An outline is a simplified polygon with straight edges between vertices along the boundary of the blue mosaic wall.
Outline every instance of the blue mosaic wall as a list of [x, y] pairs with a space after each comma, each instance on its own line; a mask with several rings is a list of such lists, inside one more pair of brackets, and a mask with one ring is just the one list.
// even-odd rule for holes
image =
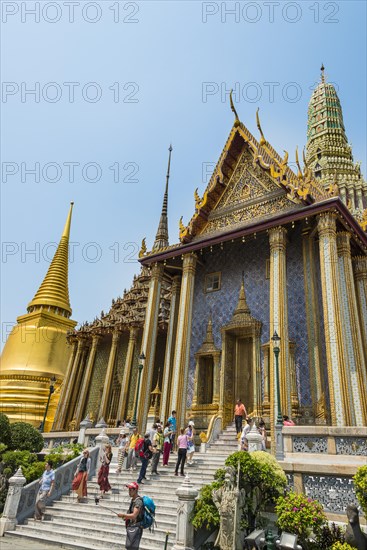
[[[197, 264], [194, 293], [192, 332], [190, 352], [190, 364], [187, 405], [191, 406], [193, 390], [195, 363], [194, 355], [202, 345], [205, 337], [208, 318], [211, 312], [215, 345], [221, 349], [221, 327], [230, 321], [238, 301], [242, 272], [244, 272], [246, 298], [252, 315], [263, 323], [261, 343], [269, 341], [269, 304], [270, 282], [266, 277], [266, 261], [270, 255], [268, 235], [259, 235], [256, 240], [252, 237], [245, 242], [224, 243], [223, 249], [218, 245], [214, 246], [212, 252], [207, 248], [198, 259], [205, 265]], [[310, 386], [308, 370], [308, 355], [305, 305], [301, 237], [300, 230], [294, 229], [291, 234], [287, 249], [287, 275], [289, 323], [289, 337], [296, 342], [296, 361], [302, 405], [310, 404]], [[222, 282], [220, 291], [204, 293], [205, 275], [217, 271], [222, 272]]]

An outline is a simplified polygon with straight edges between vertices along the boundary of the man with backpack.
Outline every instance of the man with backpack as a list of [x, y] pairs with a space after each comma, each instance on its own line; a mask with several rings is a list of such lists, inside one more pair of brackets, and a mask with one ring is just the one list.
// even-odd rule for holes
[[145, 433], [144, 440], [141, 445], [139, 449], [139, 456], [142, 464], [137, 482], [138, 484], [142, 483], [145, 478], [147, 468], [149, 461], [152, 457], [153, 451], [152, 443], [149, 437], [149, 433]]
[[143, 528], [141, 524], [144, 514], [144, 506], [142, 497], [140, 497], [138, 493], [139, 489], [138, 483], [134, 482], [126, 485], [131, 499], [130, 505], [127, 513], [121, 513], [117, 516], [125, 520], [126, 524], [126, 541], [125, 548], [129, 550], [139, 550], [141, 537], [143, 532]]

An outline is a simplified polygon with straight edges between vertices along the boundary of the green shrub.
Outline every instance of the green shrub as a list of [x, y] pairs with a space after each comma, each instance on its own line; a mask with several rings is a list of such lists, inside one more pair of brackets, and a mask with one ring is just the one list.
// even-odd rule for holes
[[42, 436], [38, 430], [28, 423], [22, 422], [17, 422], [11, 425], [11, 445], [10, 447], [14, 450], [27, 450], [35, 453], [39, 452], [43, 449], [44, 441]]
[[358, 468], [358, 469], [353, 479], [354, 484], [357, 498], [366, 517], [367, 515], [367, 466], [362, 466]]
[[10, 423], [8, 418], [5, 414], [1, 413], [0, 414], [0, 443], [2, 443], [9, 447], [11, 443], [11, 432]]
[[286, 531], [299, 537], [300, 544], [307, 548], [307, 540], [312, 533], [316, 537], [320, 536], [321, 532], [327, 521], [322, 505], [317, 501], [310, 498], [303, 494], [297, 494], [291, 491], [288, 495], [277, 498], [276, 512], [278, 516], [277, 524], [282, 531]]
[[20, 466], [28, 484], [38, 478], [43, 474], [45, 463], [43, 462], [37, 461], [37, 457], [35, 454], [28, 451], [6, 451], [2, 456], [2, 463], [4, 467], [2, 474], [6, 475], [7, 479], [13, 475]]
[[331, 525], [327, 524], [323, 526], [319, 534], [315, 537], [315, 541], [314, 545], [309, 544], [311, 548], [317, 550], [328, 550], [332, 548], [333, 544], [338, 543], [344, 543], [345, 539], [344, 536], [345, 530], [333, 523]]

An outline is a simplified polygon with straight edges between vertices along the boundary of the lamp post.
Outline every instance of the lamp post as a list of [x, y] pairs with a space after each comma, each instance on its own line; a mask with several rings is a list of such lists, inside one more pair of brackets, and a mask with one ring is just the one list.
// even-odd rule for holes
[[136, 396], [135, 401], [134, 412], [131, 424], [135, 427], [137, 424], [137, 411], [139, 395], [140, 386], [141, 378], [142, 371], [144, 367], [145, 357], [146, 359], [144, 352], [140, 352], [142, 353], [139, 355], [138, 374], [138, 379]]
[[50, 380], [49, 393], [47, 402], [45, 410], [43, 419], [38, 430], [42, 433], [44, 430], [44, 428], [47, 416], [51, 395], [54, 393], [55, 389], [54, 387], [56, 380], [54, 374]]
[[277, 415], [275, 424], [276, 454], [276, 460], [284, 460], [284, 451], [282, 431], [283, 425], [283, 419], [281, 411], [280, 391], [279, 368], [280, 338], [276, 331], [271, 339], [273, 343], [273, 350], [275, 358], [275, 378], [277, 401]]

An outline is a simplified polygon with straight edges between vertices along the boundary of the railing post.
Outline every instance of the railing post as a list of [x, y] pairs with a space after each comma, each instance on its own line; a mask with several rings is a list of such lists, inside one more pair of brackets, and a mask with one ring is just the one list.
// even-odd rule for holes
[[78, 443], [83, 444], [84, 446], [85, 440], [85, 436], [86, 430], [92, 426], [92, 422], [91, 422], [88, 414], [87, 417], [80, 423], [79, 430]]
[[248, 443], [248, 452], [259, 451], [263, 450], [262, 449], [262, 437], [260, 433], [258, 431], [255, 422], [249, 432], [246, 436]]
[[7, 530], [14, 530], [17, 523], [17, 519], [16, 519], [18, 508], [19, 503], [22, 491], [22, 487], [26, 484], [26, 479], [23, 475], [21, 466], [17, 471], [9, 480], [9, 487], [2, 517], [0, 519], [0, 536], [4, 536], [4, 532]]
[[103, 447], [107, 444], [109, 443], [109, 437], [106, 435], [105, 428], [103, 428], [100, 434], [96, 437], [95, 442], [96, 440], [96, 446], [100, 447], [99, 448], [99, 451], [97, 459], [97, 470], [98, 468], [98, 461], [99, 459], [102, 455]]
[[178, 498], [177, 517], [176, 540], [172, 550], [193, 550], [194, 546], [194, 529], [191, 522], [191, 516], [195, 504], [195, 500], [198, 495], [198, 491], [195, 489], [190, 481], [187, 475], [184, 482], [176, 491]]

